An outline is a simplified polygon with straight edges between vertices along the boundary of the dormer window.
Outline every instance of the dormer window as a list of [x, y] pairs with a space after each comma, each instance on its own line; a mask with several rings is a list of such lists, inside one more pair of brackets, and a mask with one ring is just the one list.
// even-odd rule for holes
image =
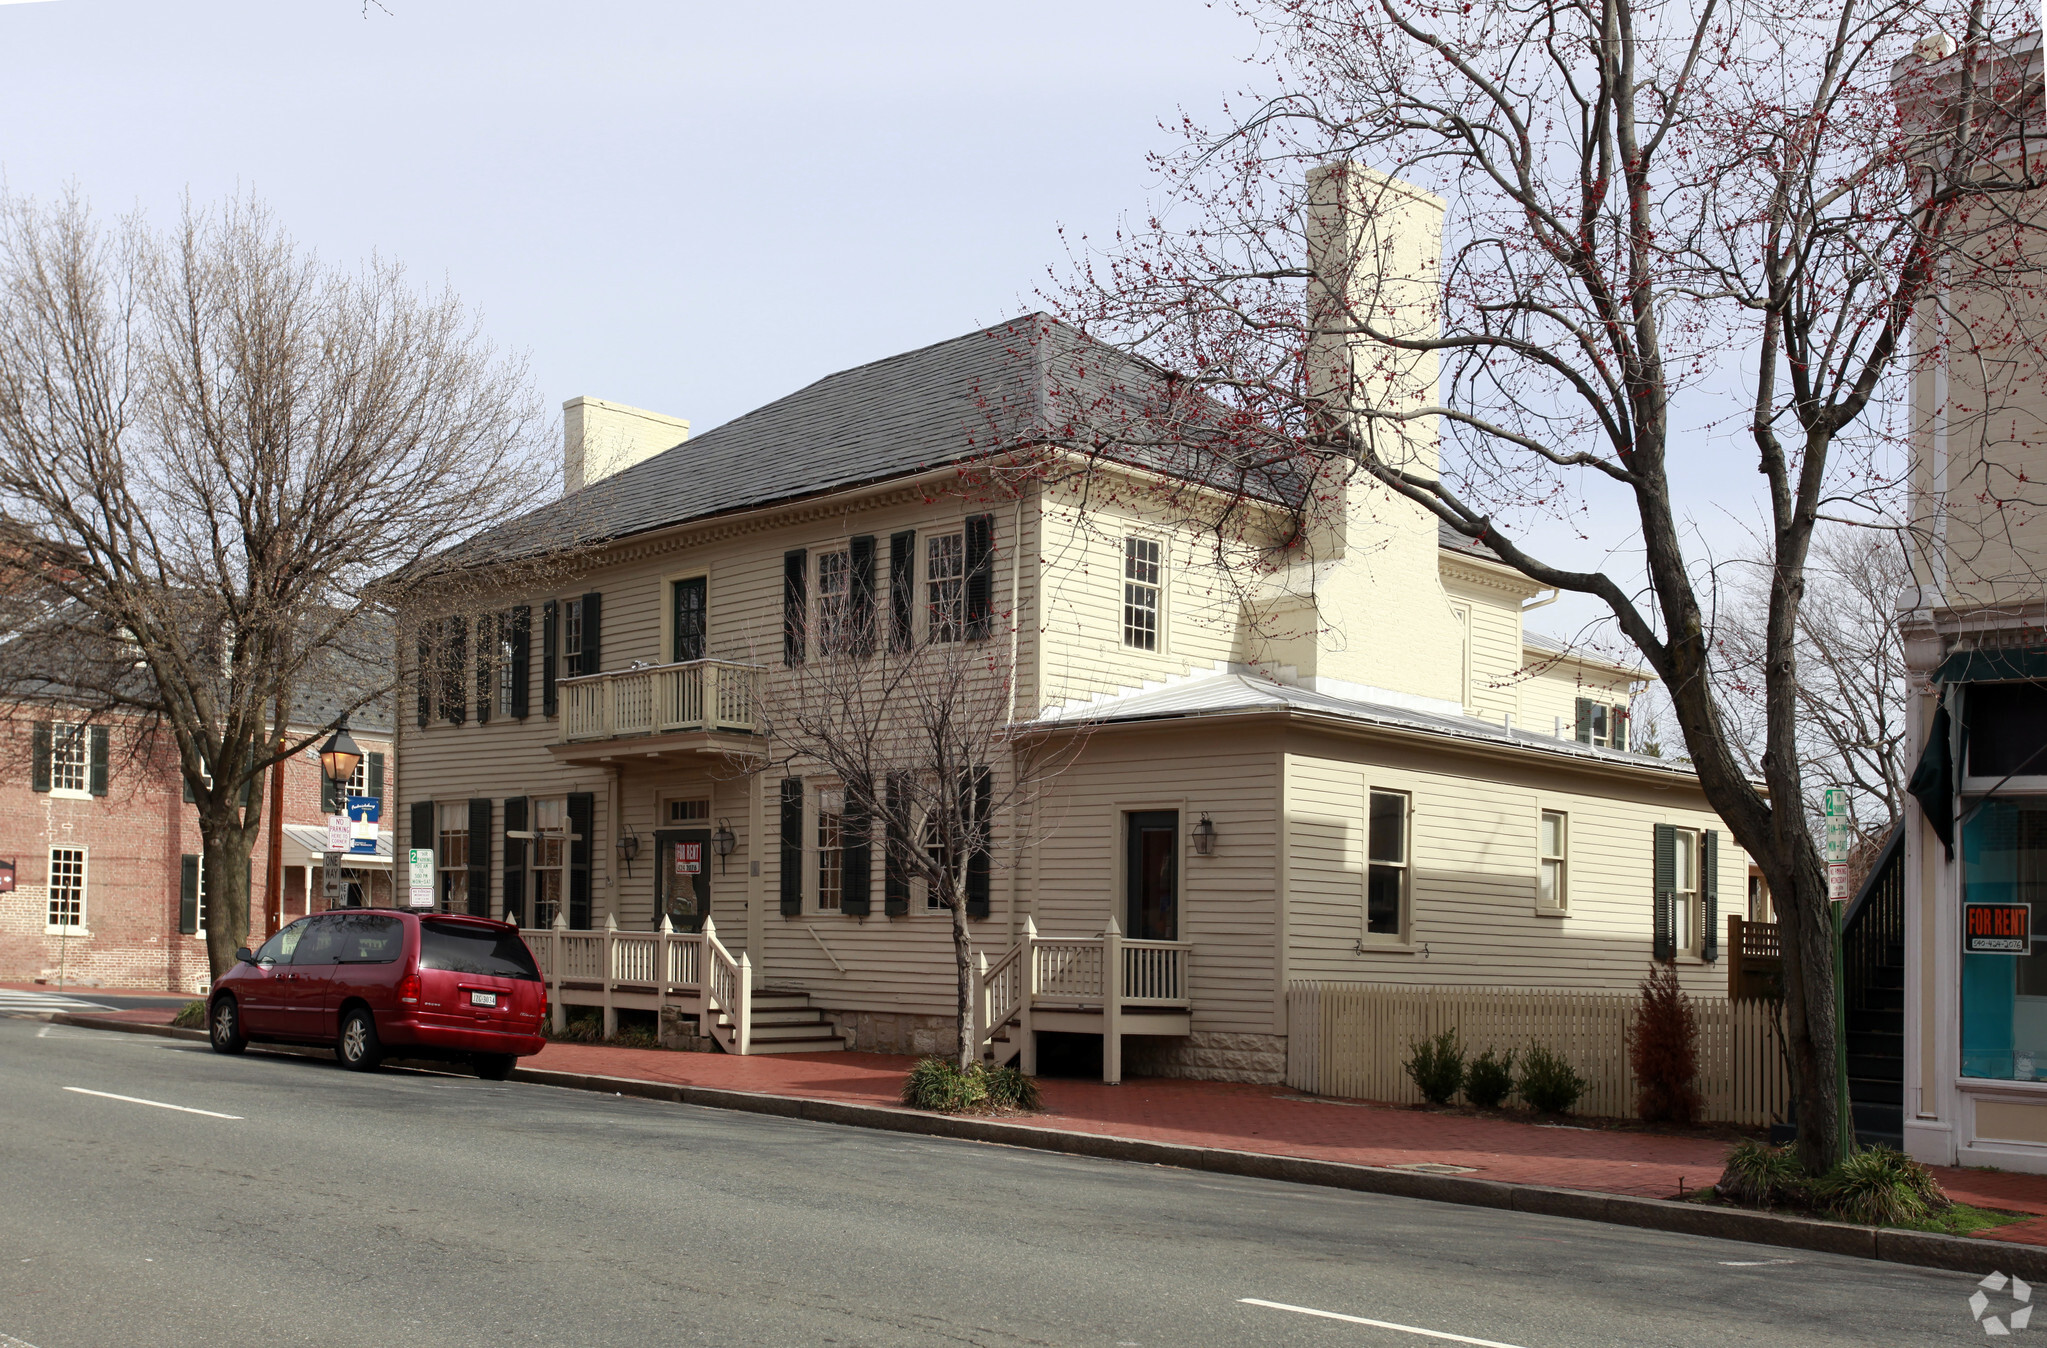
[[1627, 729], [1628, 712], [1625, 705], [1612, 705], [1582, 697], [1576, 700], [1576, 738], [1578, 742], [1595, 746], [1623, 750], [1627, 747]]

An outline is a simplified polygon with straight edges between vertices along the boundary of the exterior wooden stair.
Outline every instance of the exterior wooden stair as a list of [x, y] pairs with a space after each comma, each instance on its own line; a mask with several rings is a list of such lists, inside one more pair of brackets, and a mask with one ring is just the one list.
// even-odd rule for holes
[[[761, 989], [751, 995], [747, 1052], [753, 1055], [842, 1051], [847, 1047], [845, 1037], [827, 1021], [822, 1011], [812, 1005], [807, 994], [800, 991]], [[713, 1034], [722, 1043], [731, 1043], [734, 1024], [729, 1013], [720, 1009]]]

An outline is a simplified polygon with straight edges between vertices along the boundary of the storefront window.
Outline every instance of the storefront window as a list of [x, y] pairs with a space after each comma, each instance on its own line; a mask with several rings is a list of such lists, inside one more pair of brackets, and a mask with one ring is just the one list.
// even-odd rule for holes
[[2047, 1079], [2047, 939], [2042, 936], [2042, 920], [2047, 918], [2047, 798], [1985, 801], [1966, 814], [1962, 830], [1963, 905], [1989, 904], [2025, 905], [2031, 913], [2024, 953], [1964, 953], [1962, 957], [1962, 1071], [1964, 1076], [2009, 1080]]

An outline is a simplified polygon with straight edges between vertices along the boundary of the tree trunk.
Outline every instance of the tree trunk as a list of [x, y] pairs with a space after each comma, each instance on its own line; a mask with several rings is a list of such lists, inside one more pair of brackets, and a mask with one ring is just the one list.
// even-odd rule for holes
[[964, 883], [955, 881], [952, 885], [950, 911], [957, 977], [957, 1066], [964, 1073], [976, 1059], [971, 1008], [971, 946], [966, 914], [966, 897]]
[[244, 829], [239, 821], [240, 809], [230, 802], [223, 816], [202, 815], [200, 822], [203, 845], [203, 891], [205, 896], [207, 953], [212, 980], [216, 983], [235, 965], [235, 950], [247, 943], [250, 930], [250, 860], [257, 829]]
[[1781, 888], [1772, 876], [1773, 891], [1786, 897], [1777, 903], [1784, 978], [1784, 1025], [1794, 1071], [1797, 1111], [1799, 1160], [1808, 1174], [1822, 1174], [1840, 1158], [1840, 1111], [1850, 1107], [1838, 1094], [1837, 1035], [1846, 1031], [1835, 1023], [1835, 984], [1833, 915], [1823, 876], [1816, 865], [1793, 867]]

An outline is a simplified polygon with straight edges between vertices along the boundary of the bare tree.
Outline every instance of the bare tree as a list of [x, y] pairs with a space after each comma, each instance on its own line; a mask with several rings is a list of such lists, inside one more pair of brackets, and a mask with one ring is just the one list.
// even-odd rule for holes
[[994, 869], [1014, 865], [1046, 819], [1039, 802], [1045, 785], [1072, 760], [1085, 740], [1082, 722], [1063, 723], [1055, 740], [1016, 720], [1014, 647], [1004, 619], [934, 607], [929, 640], [913, 638], [907, 614], [890, 614], [886, 634], [879, 633], [873, 596], [854, 584], [821, 605], [815, 630], [794, 640], [795, 664], [766, 681], [760, 717], [775, 749], [771, 766], [776, 772], [825, 774], [844, 801], [836, 820], [840, 856], [858, 859], [844, 871], [845, 893], [866, 901], [872, 856], [882, 858], [884, 902], [907, 904], [913, 880], [949, 913], [957, 985], [955, 1061], [963, 1070], [978, 1058], [973, 1030], [970, 907], [976, 893], [986, 896]]
[[[1823, 792], [1832, 785], [1848, 789], [1852, 820], [1863, 848], [1882, 841], [1901, 817], [1906, 783], [1911, 771], [1906, 735], [1906, 668], [1894, 606], [1913, 579], [1910, 564], [1897, 533], [1831, 524], [1816, 529], [1805, 576], [1806, 592], [1796, 620], [1798, 753], [1807, 794], [1803, 805], [1809, 822], [1823, 818]], [[1767, 563], [1737, 564], [1723, 590], [1714, 635], [1714, 664], [1718, 695], [1734, 743], [1758, 774], [1767, 745], [1766, 639], [1769, 607]]]
[[172, 735], [203, 835], [209, 960], [217, 979], [249, 928], [248, 861], [264, 812], [263, 772], [324, 734], [288, 734], [299, 693], [337, 694], [342, 717], [391, 694], [393, 588], [384, 580], [532, 501], [545, 487], [538, 407], [520, 361], [496, 353], [453, 295], [417, 292], [397, 265], [376, 260], [354, 272], [321, 265], [253, 201], [186, 211], [177, 229], [158, 233], [136, 218], [105, 226], [75, 196], [51, 208], [20, 198], [0, 203], [0, 542], [7, 625], [20, 638], [0, 646], [0, 694], [16, 717], [51, 699]]
[[[1217, 131], [1184, 123], [1184, 148], [1160, 160], [1172, 202], [1109, 244], [1082, 248], [1054, 300], [1078, 324], [1183, 375], [1184, 387], [1241, 413], [1220, 448], [1237, 461], [1295, 465], [1303, 483], [1366, 481], [1380, 508], [1442, 522], [1541, 584], [1594, 597], [1660, 677], [1706, 797], [1766, 875], [1786, 925], [1786, 1013], [1805, 1166], [1821, 1170], [1840, 1150], [1830, 915], [1821, 860], [1805, 823], [1798, 627], [1813, 529], [1824, 512], [1865, 520], [1896, 479], [1888, 404], [1911, 372], [1914, 328], [1970, 292], [1979, 302], [1952, 335], [2037, 369], [2038, 343], [2019, 305], [1986, 304], [2037, 284], [2025, 202], [2038, 186], [2025, 136], [2039, 110], [2038, 62], [2003, 41], [2037, 21], [2030, 9], [1978, 0], [1818, 0], [1759, 8], [1732, 0], [1412, 6], [1396, 0], [1278, 0], [1244, 6], [1264, 31], [1266, 89]], [[1726, 478], [1717, 427], [1742, 435], [1765, 517], [1761, 787], [1713, 690], [1712, 577], [1693, 528], [1701, 484]], [[1545, 519], [1588, 533], [1585, 519], [1625, 521], [1640, 549], [1588, 567], [1538, 540]], [[1311, 486], [1298, 496], [1304, 522], [1334, 494]]]

